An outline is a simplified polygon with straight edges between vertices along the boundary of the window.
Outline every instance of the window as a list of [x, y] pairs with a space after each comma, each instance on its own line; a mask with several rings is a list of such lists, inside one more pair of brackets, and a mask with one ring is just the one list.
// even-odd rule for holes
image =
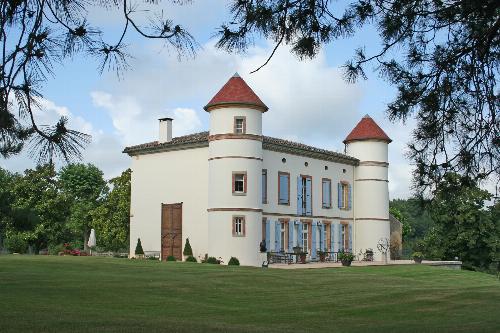
[[312, 177], [310, 176], [300, 175], [297, 180], [297, 214], [299, 215], [312, 216]]
[[323, 178], [322, 181], [322, 207], [325, 208], [331, 208], [331, 180], [326, 178]]
[[233, 172], [232, 187], [232, 191], [234, 195], [245, 195], [247, 191], [247, 176], [246, 172]]
[[350, 246], [349, 245], [349, 228], [348, 224], [341, 224], [342, 232], [342, 237], [341, 241], [342, 249], [344, 250], [348, 250]]
[[267, 204], [267, 171], [268, 170], [264, 169], [262, 171], [262, 202], [263, 204]]
[[232, 229], [232, 235], [236, 237], [237, 236], [245, 236], [245, 217], [243, 216], [233, 216]]
[[352, 209], [351, 208], [351, 185], [346, 182], [342, 182], [338, 183], [338, 208], [348, 210]]
[[302, 228], [302, 245], [301, 243], [304, 252], [307, 252], [309, 247], [308, 245], [309, 225], [308, 223], [303, 223]]
[[289, 173], [283, 172], [279, 172], [278, 175], [278, 203], [281, 205], [289, 205], [290, 203], [290, 177]]
[[242, 134], [246, 133], [246, 117], [235, 117], [234, 120], [234, 133], [237, 134]]
[[280, 244], [280, 250], [282, 251], [286, 251], [287, 247], [288, 247], [287, 244], [287, 222], [281, 221], [283, 222], [280, 222]]

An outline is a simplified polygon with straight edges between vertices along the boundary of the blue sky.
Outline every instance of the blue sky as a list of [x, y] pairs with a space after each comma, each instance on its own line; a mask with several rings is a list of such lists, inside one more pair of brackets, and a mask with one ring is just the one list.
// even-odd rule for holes
[[[266, 40], [257, 40], [256, 45], [243, 55], [229, 54], [214, 48], [215, 41], [212, 37], [220, 24], [229, 19], [226, 0], [196, 0], [191, 5], [177, 6], [165, 4], [153, 7], [189, 30], [201, 46], [195, 58], [178, 61], [175, 51], [164, 47], [161, 42], [143, 39], [133, 32], [129, 33], [126, 40], [129, 52], [134, 58], [130, 61], [131, 69], [124, 73], [121, 81], [112, 71], [99, 76], [95, 59], [78, 56], [55, 67], [55, 77], [48, 80], [43, 89], [44, 109], [36, 114], [41, 124], [51, 124], [61, 115], [68, 115], [72, 126], [93, 135], [93, 141], [84, 153], [84, 161], [93, 163], [103, 170], [107, 178], [114, 177], [129, 166], [129, 157], [121, 153], [124, 146], [157, 140], [157, 117], [174, 116], [174, 136], [208, 129], [209, 119], [203, 107], [234, 72], [238, 72], [270, 108], [263, 118], [263, 134], [294, 140], [324, 148], [340, 151], [344, 148], [341, 142], [364, 114], [370, 114], [394, 141], [390, 146], [390, 186], [391, 198], [408, 197], [410, 192], [411, 167], [403, 155], [406, 143], [409, 139], [412, 125], [390, 124], [385, 115], [385, 108], [394, 96], [395, 90], [374, 72], [369, 72], [369, 79], [352, 85], [343, 82], [340, 66], [352, 56], [356, 47], [366, 46], [367, 52], [378, 50], [378, 36], [373, 28], [365, 28], [352, 39], [337, 41], [324, 47], [313, 61], [299, 61], [283, 46], [268, 65], [253, 75], [248, 73], [263, 63], [274, 46]], [[89, 21], [101, 27], [109, 41], [114, 39], [123, 23], [123, 19], [118, 12], [92, 8], [89, 14]], [[7, 160], [0, 160], [1, 167], [20, 172], [36, 164], [24, 153]]]

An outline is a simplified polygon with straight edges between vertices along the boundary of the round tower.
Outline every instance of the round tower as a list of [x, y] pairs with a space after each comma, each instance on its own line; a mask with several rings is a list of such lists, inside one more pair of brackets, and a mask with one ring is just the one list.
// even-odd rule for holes
[[359, 165], [355, 168], [354, 177], [354, 235], [354, 253], [370, 248], [374, 250], [375, 260], [384, 260], [383, 256], [377, 249], [377, 244], [381, 238], [390, 239], [389, 202], [388, 179], [388, 144], [392, 141], [370, 116], [366, 115], [362, 119], [351, 132], [344, 141], [347, 154], [360, 160]]
[[239, 75], [235, 74], [212, 99], [204, 108], [210, 115], [209, 147], [208, 216], [208, 255], [222, 258], [225, 264], [233, 256], [239, 259], [241, 265], [260, 265], [260, 258], [258, 253], [262, 230], [262, 201], [261, 196], [262, 154], [262, 113], [268, 111], [267, 107]]

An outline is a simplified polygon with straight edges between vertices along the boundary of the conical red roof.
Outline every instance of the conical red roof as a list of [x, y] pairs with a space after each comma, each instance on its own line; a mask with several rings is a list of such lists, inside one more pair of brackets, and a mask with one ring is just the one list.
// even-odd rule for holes
[[219, 106], [231, 104], [244, 105], [261, 109], [264, 113], [268, 108], [240, 76], [236, 73], [229, 80], [211, 100], [204, 108], [207, 112], [208, 111]]
[[352, 141], [365, 140], [382, 140], [388, 143], [393, 142], [388, 136], [377, 124], [369, 115], [365, 115], [346, 138], [343, 142], [344, 144], [348, 143]]

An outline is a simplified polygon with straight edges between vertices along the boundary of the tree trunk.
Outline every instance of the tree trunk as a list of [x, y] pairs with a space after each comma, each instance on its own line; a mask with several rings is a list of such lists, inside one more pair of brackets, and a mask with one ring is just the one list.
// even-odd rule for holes
[[84, 231], [84, 252], [88, 253], [89, 251], [88, 242], [89, 236], [89, 232], [87, 228], [85, 228]]

